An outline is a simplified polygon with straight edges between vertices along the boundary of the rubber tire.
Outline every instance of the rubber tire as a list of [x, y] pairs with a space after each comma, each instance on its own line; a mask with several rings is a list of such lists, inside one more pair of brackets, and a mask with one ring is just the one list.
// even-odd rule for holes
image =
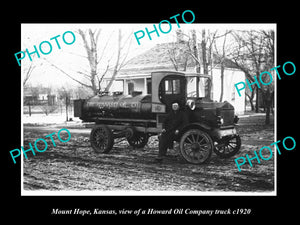
[[130, 146], [137, 148], [142, 148], [148, 143], [149, 135], [145, 133], [140, 132], [136, 132], [136, 134], [135, 132], [131, 138], [127, 138], [127, 140]]
[[[108, 153], [112, 148], [114, 143], [114, 139], [112, 131], [105, 125], [96, 125], [92, 130], [90, 134], [90, 140], [91, 146], [96, 153]], [[103, 140], [98, 140], [98, 142], [97, 143], [96, 136], [101, 134], [104, 135], [106, 138], [105, 142], [101, 148], [99, 145], [100, 144], [99, 142]]]
[[[192, 164], [196, 164], [198, 165], [206, 163], [210, 160], [214, 146], [213, 142], [209, 134], [199, 129], [192, 129], [187, 131], [181, 136], [179, 146], [181, 157], [187, 162]], [[204, 160], [192, 160], [190, 156], [189, 158], [189, 154], [187, 154], [185, 149], [184, 146], [185, 140], [191, 135], [197, 135], [197, 139], [198, 141], [198, 136], [202, 136], [202, 139], [206, 140], [206, 144], [208, 145], [207, 153], [203, 159]], [[196, 141], [193, 143], [202, 143], [202, 141], [198, 142]], [[195, 154], [194, 157], [195, 159]]]
[[[221, 152], [216, 148], [218, 147], [214, 147], [214, 151], [216, 154], [217, 155], [221, 158], [229, 158], [233, 156], [239, 152], [241, 145], [241, 139], [239, 135], [233, 135], [235, 136], [231, 139], [236, 138], [236, 146], [234, 150], [229, 152], [229, 153]], [[229, 145], [228, 143], [227, 147]], [[224, 148], [225, 150], [225, 147]]]

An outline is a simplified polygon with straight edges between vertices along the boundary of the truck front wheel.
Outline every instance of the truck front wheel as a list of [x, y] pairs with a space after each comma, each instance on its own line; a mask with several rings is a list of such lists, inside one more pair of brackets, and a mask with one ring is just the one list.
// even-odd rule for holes
[[210, 136], [205, 132], [199, 129], [193, 129], [186, 131], [182, 136], [180, 140], [180, 152], [183, 159], [188, 162], [194, 164], [202, 164], [209, 161], [210, 158], [214, 147], [213, 142]]

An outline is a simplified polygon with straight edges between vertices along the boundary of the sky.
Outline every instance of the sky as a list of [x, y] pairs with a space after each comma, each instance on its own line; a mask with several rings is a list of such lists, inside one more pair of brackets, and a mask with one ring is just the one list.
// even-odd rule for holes
[[[35, 66], [28, 81], [33, 86], [40, 85], [53, 87], [72, 86], [78, 85], [78, 83], [72, 80], [60, 71], [51, 65], [52, 63], [77, 79], [82, 79], [82, 75], [78, 74], [77, 71], [88, 71], [89, 67], [82, 39], [78, 32], [78, 29], [86, 30], [89, 29], [96, 30], [101, 29], [99, 40], [99, 53], [103, 52], [103, 49], [108, 40], [108, 45], [104, 52], [100, 65], [100, 72], [106, 68], [108, 60], [113, 67], [117, 49], [118, 37], [118, 29], [122, 29], [123, 41], [128, 37], [132, 39], [127, 58], [128, 60], [150, 49], [159, 43], [172, 42], [176, 40], [176, 30], [181, 29], [185, 32], [191, 29], [201, 30], [206, 29], [225, 31], [227, 29], [266, 29], [275, 28], [275, 24], [180, 24], [180, 29], [176, 24], [172, 24], [172, 28], [170, 32], [166, 34], [160, 33], [158, 38], [154, 32], [150, 41], [146, 34], [143, 39], [140, 39], [141, 44], [139, 46], [134, 36], [134, 32], [141, 30], [145, 30], [146, 26], [149, 30], [153, 29], [153, 24], [58, 24], [45, 24], [40, 23], [36, 24], [21, 24], [21, 47], [20, 51], [25, 51], [26, 48], [30, 52], [34, 52], [34, 45], [39, 49], [40, 42], [49, 41], [52, 46], [52, 52], [47, 55], [40, 54], [40, 58], [35, 54], [30, 55], [34, 58], [30, 61], [27, 54], [21, 62], [21, 76], [23, 78], [26, 71], [31, 64]], [[70, 45], [65, 44], [62, 39], [62, 35], [67, 31], [72, 31], [75, 35], [75, 42]], [[57, 39], [62, 49], [58, 49], [56, 42], [49, 39], [59, 35]], [[72, 41], [72, 35], [66, 34], [66, 41]], [[43, 49], [46, 53], [49, 49], [47, 44], [43, 44]], [[169, 29], [162, 27], [163, 31]], [[16, 67], [18, 65], [16, 60]]]
[[[31, 63], [35, 66], [31, 76], [28, 81], [33, 85], [39, 84], [57, 86], [63, 85], [66, 83], [72, 85], [77, 83], [73, 81], [61, 72], [49, 64], [49, 62], [55, 65], [75, 77], [80, 79], [80, 76], [76, 77], [77, 71], [89, 70], [88, 61], [86, 58], [87, 54], [83, 46], [83, 42], [81, 37], [76, 30], [80, 29], [85, 30], [91, 28], [92, 30], [101, 29], [100, 39], [99, 44], [101, 53], [107, 41], [109, 40], [107, 47], [102, 59], [102, 69], [105, 69], [109, 60], [112, 67], [114, 64], [117, 47], [118, 29], [121, 28], [124, 42], [130, 34], [132, 37], [132, 41], [127, 58], [127, 60], [149, 49], [158, 43], [170, 41], [171, 34], [168, 38], [162, 36], [156, 39], [146, 41], [139, 46], [134, 38], [133, 32], [138, 31], [140, 24], [85, 24], [22, 24], [21, 29], [21, 42], [22, 50], [28, 49], [29, 52], [34, 52], [34, 44], [38, 49], [41, 41], [49, 41], [52, 46], [52, 52], [47, 55], [40, 54], [40, 58], [35, 54], [31, 54], [33, 58], [31, 62], [27, 55], [22, 61], [22, 72], [25, 72]], [[72, 31], [75, 35], [76, 38], [74, 43], [70, 45], [66, 45], [62, 39], [62, 35], [67, 31]], [[54, 40], [49, 39], [58, 35], [61, 35], [57, 39], [59, 42], [61, 49], [58, 49], [57, 45]], [[43, 48], [46, 53], [48, 50], [48, 45], [43, 43]], [[71, 39], [71, 35], [66, 35], [66, 39], [69, 36]]]

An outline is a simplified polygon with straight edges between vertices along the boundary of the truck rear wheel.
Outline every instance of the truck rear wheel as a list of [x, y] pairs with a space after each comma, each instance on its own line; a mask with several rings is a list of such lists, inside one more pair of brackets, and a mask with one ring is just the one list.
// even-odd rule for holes
[[108, 153], [112, 148], [114, 143], [114, 139], [112, 131], [106, 126], [104, 125], [96, 125], [92, 130], [90, 134], [90, 142], [92, 147], [96, 153]]
[[182, 135], [182, 136], [180, 140], [180, 152], [183, 159], [188, 162], [194, 164], [202, 164], [206, 162], [210, 159], [214, 145], [212, 140], [210, 136], [205, 132], [201, 130], [197, 129], [192, 129], [187, 131]]
[[140, 132], [136, 132], [131, 136], [133, 137], [127, 138], [128, 143], [132, 146], [138, 148], [142, 148], [148, 143], [149, 135], [145, 133]]

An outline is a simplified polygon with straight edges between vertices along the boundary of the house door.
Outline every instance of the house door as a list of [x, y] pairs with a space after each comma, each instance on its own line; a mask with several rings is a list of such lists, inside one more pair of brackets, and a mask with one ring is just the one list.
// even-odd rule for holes
[[167, 76], [163, 79], [162, 80], [159, 87], [159, 95], [160, 101], [166, 105], [167, 112], [171, 110], [171, 106], [173, 102], [178, 102], [182, 108], [185, 104], [186, 86], [186, 80], [184, 76], [172, 75], [168, 75], [170, 76]]
[[128, 94], [131, 95], [132, 95], [132, 94], [134, 90], [134, 83], [130, 82], [129, 84], [128, 82]]

